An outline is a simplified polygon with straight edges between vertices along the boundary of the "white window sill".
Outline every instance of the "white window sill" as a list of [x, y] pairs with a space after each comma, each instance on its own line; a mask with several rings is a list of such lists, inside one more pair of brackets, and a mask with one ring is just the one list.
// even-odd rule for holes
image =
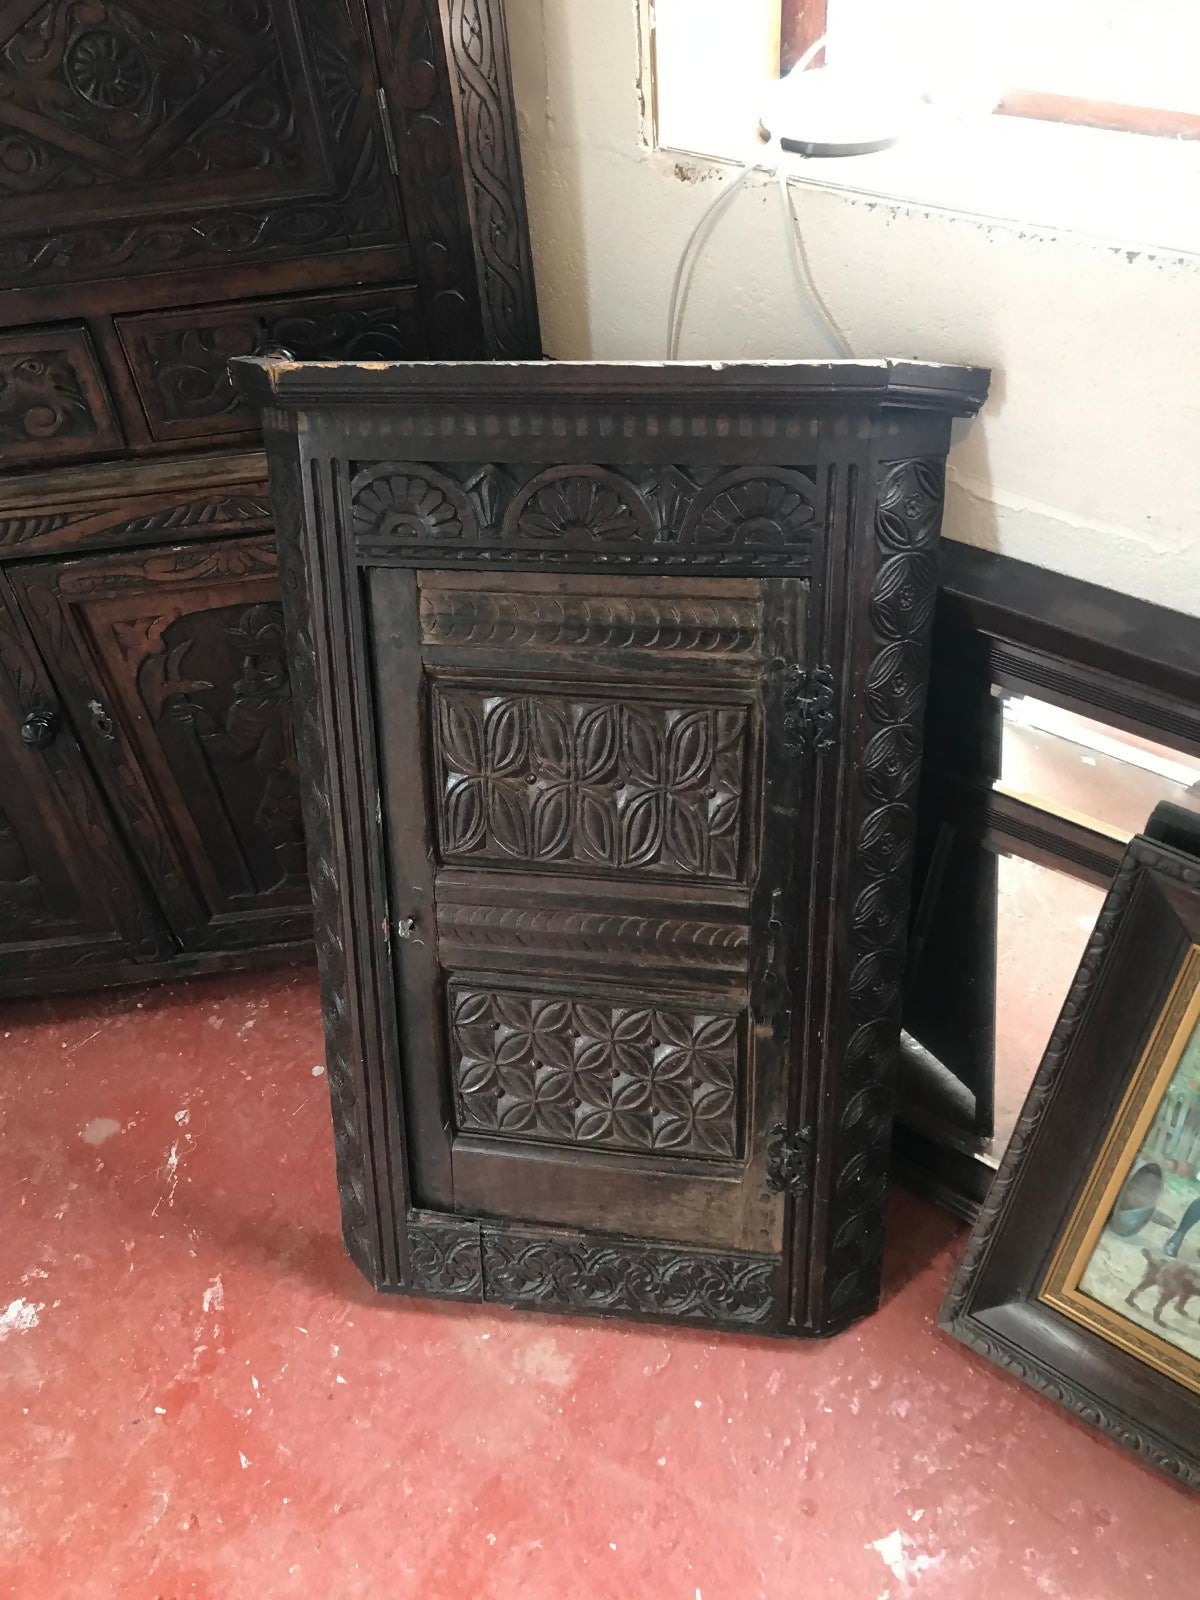
[[[1050, 232], [1085, 234], [1115, 249], [1200, 256], [1200, 141], [1183, 141], [994, 115], [951, 121], [929, 113], [925, 122], [889, 150], [849, 157], [807, 158], [784, 152], [781, 159], [792, 180], [916, 207], [990, 218]], [[747, 137], [741, 152], [727, 135], [707, 138], [702, 130], [691, 136], [674, 132], [675, 146], [659, 145], [670, 157], [746, 161], [773, 168], [780, 153]], [[722, 144], [725, 153], [714, 156], [706, 146]]]

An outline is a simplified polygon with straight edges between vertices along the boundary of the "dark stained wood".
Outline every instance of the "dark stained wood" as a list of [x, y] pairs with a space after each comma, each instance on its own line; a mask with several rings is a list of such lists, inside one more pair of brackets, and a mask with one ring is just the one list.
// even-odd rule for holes
[[301, 363], [235, 362], [241, 391], [264, 406], [291, 657], [344, 1228], [350, 1254], [378, 1287], [633, 1316], [674, 1317], [790, 1335], [833, 1332], [876, 1302], [924, 698], [949, 416], [978, 409], [987, 374], [911, 363], [651, 366]]
[[[828, 19], [828, 0], [781, 0], [780, 15], [780, 70], [782, 75], [791, 70], [805, 53], [822, 38], [826, 31]], [[824, 51], [819, 51], [810, 64], [816, 66], [824, 65]]]
[[1039, 1298], [1046, 1268], [1184, 957], [1200, 940], [1200, 858], [1138, 836], [1125, 853], [1019, 1120], [941, 1311], [943, 1328], [1194, 1490], [1200, 1488], [1200, 1397], [1052, 1307]]
[[[11, 565], [38, 642], [20, 645], [57, 692], [61, 761], [71, 749], [88, 781], [42, 796], [46, 827], [60, 849], [95, 795], [112, 828], [114, 865], [155, 937], [82, 962], [29, 920], [40, 954], [17, 985], [127, 981], [145, 960], [160, 971], [173, 950], [190, 971], [220, 968], [254, 948], [292, 957], [310, 940], [271, 525], [255, 411], [232, 391], [228, 358], [277, 347], [308, 359], [536, 356], [540, 347], [501, 0], [231, 0], [217, 7], [167, 0], [153, 8], [50, 0], [0, 10], [0, 564]], [[31, 751], [0, 723], [0, 763], [22, 772]], [[20, 821], [29, 848], [51, 857], [29, 814]]]
[[121, 819], [130, 847], [180, 945], [185, 951], [304, 939], [308, 929], [308, 897], [282, 625], [272, 545], [260, 537], [14, 568], [12, 576], [47, 659], [53, 663], [63, 700]]
[[87, 329], [78, 325], [57, 328], [0, 333], [0, 459], [6, 468], [43, 464], [56, 459], [85, 456], [120, 449], [124, 440]]
[[62, 969], [80, 981], [116, 962], [161, 958], [171, 947], [166, 932], [145, 904], [134, 874], [84, 760], [59, 697], [20, 618], [9, 584], [0, 574], [0, 980], [23, 986]]
[[[1107, 888], [1122, 859], [1122, 844], [1092, 828], [991, 789], [999, 768], [1000, 709], [991, 685], [1036, 697], [1184, 752], [1200, 753], [1200, 619], [984, 550], [946, 541], [942, 550], [924, 774], [922, 780], [917, 881], [922, 920], [933, 932], [915, 940], [906, 986], [905, 1026], [974, 1095], [983, 1114], [966, 1127], [952, 1105], [940, 1116], [902, 1096], [898, 1111], [906, 1182], [973, 1216], [994, 1171], [979, 1150], [979, 1136], [987, 1137], [993, 1067], [995, 895], [995, 852], [1010, 853]], [[934, 840], [948, 843], [950, 866], [939, 882], [934, 873]]]
[[1041, 91], [1015, 90], [1005, 94], [995, 109], [1000, 114], [1046, 121], [1061, 122], [1121, 132], [1188, 140], [1200, 138], [1200, 114], [1054, 94]]

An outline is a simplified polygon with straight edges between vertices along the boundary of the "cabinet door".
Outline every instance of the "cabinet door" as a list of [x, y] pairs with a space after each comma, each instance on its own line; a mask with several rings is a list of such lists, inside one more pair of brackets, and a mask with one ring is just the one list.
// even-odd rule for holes
[[0, 578], [0, 986], [19, 989], [21, 980], [44, 973], [160, 956], [170, 949], [166, 932], [154, 919], [62, 712], [62, 708], [13, 603], [6, 582]]
[[0, 285], [26, 287], [329, 252], [405, 238], [380, 119], [375, 71], [358, 8], [339, 0], [155, 0], [107, 1], [47, 0], [0, 7]]
[[129, 841], [177, 937], [188, 950], [235, 949], [306, 938], [311, 929], [282, 626], [273, 545], [266, 537], [117, 556], [32, 564], [16, 575], [30, 616]]
[[796, 580], [672, 579], [375, 570], [370, 577], [372, 636], [380, 685], [378, 716], [393, 878], [391, 891], [410, 1171], [416, 1205], [757, 1251], [781, 1249], [783, 1205], [766, 1181], [769, 1130], [784, 1117], [792, 1025], [790, 976], [800, 961], [785, 908], [805, 892], [794, 842], [803, 832], [804, 760], [786, 750], [786, 672], [803, 662], [806, 585]]

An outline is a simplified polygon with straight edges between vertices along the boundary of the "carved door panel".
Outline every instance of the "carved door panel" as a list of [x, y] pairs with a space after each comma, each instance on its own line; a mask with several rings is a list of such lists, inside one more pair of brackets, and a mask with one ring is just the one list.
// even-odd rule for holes
[[129, 840], [177, 938], [189, 950], [233, 949], [307, 938], [311, 928], [281, 617], [272, 544], [261, 538], [29, 566], [16, 575], [31, 616]]
[[42, 665], [4, 584], [0, 581], [0, 986], [19, 989], [21, 979], [41, 973], [161, 956], [170, 946], [165, 932], [153, 918]]
[[795, 842], [807, 767], [785, 748], [786, 669], [802, 664], [806, 587], [801, 581], [420, 572], [392, 569], [371, 572], [372, 637], [382, 694], [378, 711], [392, 875], [393, 950], [400, 997], [405, 1112], [413, 1193], [422, 1207], [762, 1251], [781, 1249], [783, 1206], [766, 1182], [769, 1130], [783, 1119], [792, 973], [799, 958], [784, 930], [783, 896], [802, 893]]
[[0, 285], [21, 287], [319, 253], [405, 238], [377, 100], [378, 80], [358, 8], [341, 0], [72, 0], [29, 0], [0, 7]]

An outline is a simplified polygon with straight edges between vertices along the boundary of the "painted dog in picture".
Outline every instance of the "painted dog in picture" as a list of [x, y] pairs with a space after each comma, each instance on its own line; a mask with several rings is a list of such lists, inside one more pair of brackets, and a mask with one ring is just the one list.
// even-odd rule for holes
[[1156, 1287], [1160, 1298], [1153, 1312], [1153, 1321], [1165, 1327], [1161, 1314], [1172, 1300], [1181, 1315], [1186, 1315], [1187, 1302], [1194, 1296], [1200, 1296], [1200, 1270], [1174, 1259], [1170, 1259], [1144, 1247], [1142, 1252], [1148, 1264], [1141, 1282], [1126, 1297], [1126, 1304], [1136, 1307], [1136, 1297], [1149, 1287]]

